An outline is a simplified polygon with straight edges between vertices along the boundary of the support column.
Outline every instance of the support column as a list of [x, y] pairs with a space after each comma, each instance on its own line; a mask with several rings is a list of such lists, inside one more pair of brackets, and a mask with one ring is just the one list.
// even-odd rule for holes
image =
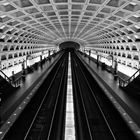
[[48, 56], [50, 56], [50, 50], [48, 50]]
[[42, 55], [40, 55], [40, 63], [42, 60]]
[[22, 62], [22, 75], [24, 78], [25, 74], [25, 64], [27, 69], [27, 61], [28, 60]]
[[99, 65], [99, 57], [100, 57], [98, 53], [97, 55], [97, 68]]
[[89, 50], [89, 58], [91, 55], [91, 50]]
[[116, 59], [114, 62], [114, 75], [116, 75], [118, 71], [118, 63]]

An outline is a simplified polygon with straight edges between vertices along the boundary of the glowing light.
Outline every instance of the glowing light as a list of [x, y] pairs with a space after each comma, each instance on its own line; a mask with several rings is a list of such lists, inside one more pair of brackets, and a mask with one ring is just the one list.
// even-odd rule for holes
[[14, 75], [15, 74], [21, 71], [22, 69], [22, 68], [21, 64], [20, 64], [13, 66], [6, 69], [2, 70], [8, 77], [12, 76], [12, 71], [14, 71]]
[[0, 17], [3, 18], [7, 17], [5, 16], [7, 15], [1, 15]]
[[126, 114], [127, 113], [123, 113], [124, 117]]
[[129, 3], [135, 6], [137, 4], [133, 2], [131, 2]]
[[139, 29], [140, 27], [140, 26], [136, 25], [134, 26]]
[[134, 35], [135, 38], [139, 38], [138, 35]]
[[1, 37], [3, 40], [6, 36], [7, 35], [2, 35]]
[[27, 60], [27, 66], [31, 66], [31, 65], [35, 64], [35, 63], [40, 61], [40, 56], [37, 57], [29, 60]]
[[3, 3], [4, 6], [9, 5], [9, 2], [5, 2], [7, 3]]
[[132, 124], [134, 122], [130, 121], [128, 122]]
[[4, 132], [0, 131], [0, 135], [1, 134]]
[[140, 16], [138, 15], [132, 15], [137, 18]]
[[118, 63], [118, 70], [123, 73], [127, 75], [128, 76], [132, 76], [137, 70], [124, 65]]
[[[4, 25], [0, 27], [0, 29], [6, 28], [5, 27], [5, 25]], [[5, 36], [5, 35], [4, 34], [4, 36]]]
[[[129, 67], [125, 65], [118, 63], [118, 71], [119, 71], [130, 77], [134, 74], [137, 70], [131, 67]], [[111, 66], [111, 61], [107, 60], [106, 58], [100, 57], [100, 61], [105, 63], [106, 65]], [[96, 59], [97, 59], [97, 55], [96, 54], [92, 54], [91, 52], [91, 57], [92, 57]], [[129, 37], [128, 35], [127, 37]]]

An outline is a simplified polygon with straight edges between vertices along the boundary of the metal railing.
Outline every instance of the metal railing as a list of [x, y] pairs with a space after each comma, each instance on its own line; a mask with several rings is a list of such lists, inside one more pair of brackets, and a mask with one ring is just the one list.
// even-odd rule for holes
[[121, 87], [125, 87], [137, 77], [140, 73], [140, 69], [138, 69], [131, 77], [126, 80], [120, 77], [119, 78], [119, 84]]
[[22, 77], [21, 75], [20, 77], [13, 81], [12, 82], [12, 86], [15, 87], [19, 87], [21, 83]]
[[7, 82], [11, 83], [12, 81], [4, 72], [0, 70], [0, 74]]
[[20, 84], [19, 79], [19, 78], [14, 81], [10, 78], [2, 71], [0, 69], [0, 76], [5, 79], [8, 83], [14, 87], [19, 87]]

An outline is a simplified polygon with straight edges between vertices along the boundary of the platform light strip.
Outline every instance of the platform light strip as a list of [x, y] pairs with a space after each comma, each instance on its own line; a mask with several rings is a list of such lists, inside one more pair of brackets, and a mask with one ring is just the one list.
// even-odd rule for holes
[[74, 112], [73, 97], [72, 83], [71, 68], [71, 63], [70, 52], [69, 54], [69, 58], [68, 69], [68, 73], [67, 86], [67, 90], [66, 105], [66, 112], [65, 127], [65, 140], [75, 140], [75, 125], [74, 116]]

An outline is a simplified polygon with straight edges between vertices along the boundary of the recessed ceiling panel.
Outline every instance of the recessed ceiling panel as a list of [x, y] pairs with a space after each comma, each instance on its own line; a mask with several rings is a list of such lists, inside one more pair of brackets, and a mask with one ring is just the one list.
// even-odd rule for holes
[[[131, 1], [125, 0], [10, 0], [4, 0], [0, 2], [0, 23], [3, 28], [1, 30], [3, 35], [8, 34], [8, 38], [11, 34], [11, 38], [13, 38], [12, 34], [18, 36], [20, 31], [22, 31], [21, 35], [22, 34], [26, 34], [27, 38], [29, 35], [31, 38], [35, 36], [38, 39], [46, 40], [44, 39], [48, 36], [53, 43], [55, 40], [68, 39], [77, 39], [85, 41], [92, 40], [93, 44], [93, 40], [107, 38], [113, 38], [113, 36], [124, 36], [128, 34], [139, 33], [140, 13], [140, 2], [137, 0], [129, 0]], [[23, 35], [19, 36], [23, 38]]]

